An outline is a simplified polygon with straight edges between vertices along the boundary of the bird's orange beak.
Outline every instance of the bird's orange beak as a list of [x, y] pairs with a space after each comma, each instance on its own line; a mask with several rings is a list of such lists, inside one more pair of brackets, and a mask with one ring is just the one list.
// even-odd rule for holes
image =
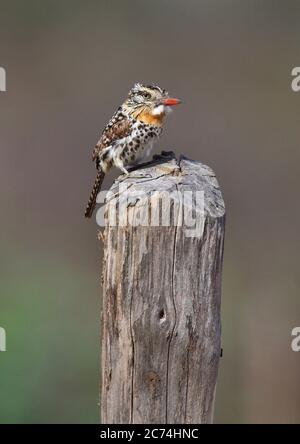
[[164, 99], [163, 99], [162, 103], [164, 104], [162, 105], [168, 106], [172, 106], [180, 104], [182, 102], [179, 99], [175, 98], [166, 98]]

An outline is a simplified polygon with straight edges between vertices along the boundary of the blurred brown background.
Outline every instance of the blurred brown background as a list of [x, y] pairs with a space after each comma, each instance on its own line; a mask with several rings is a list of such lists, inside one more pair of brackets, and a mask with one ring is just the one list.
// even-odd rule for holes
[[[300, 95], [291, 90], [291, 69], [299, 64], [300, 2], [296, 0], [152, 0], [88, 1], [70, 0], [0, 0], [0, 65], [7, 70], [7, 93], [0, 93], [0, 174], [1, 228], [0, 325], [7, 331], [7, 353], [0, 353], [0, 422], [98, 422], [99, 336], [100, 285], [99, 278], [101, 247], [97, 240], [96, 222], [84, 220], [83, 211], [95, 173], [91, 158], [91, 150], [102, 128], [134, 82], [156, 82], [185, 101], [169, 119], [165, 133], [155, 151], [171, 149], [207, 164], [215, 170], [227, 205], [227, 220], [222, 307], [224, 356], [221, 361], [216, 407], [216, 422], [300, 422], [300, 353], [291, 352], [291, 329], [300, 324], [299, 271], [299, 222], [298, 194], [300, 185], [299, 124]], [[105, 182], [111, 184], [113, 174]]]

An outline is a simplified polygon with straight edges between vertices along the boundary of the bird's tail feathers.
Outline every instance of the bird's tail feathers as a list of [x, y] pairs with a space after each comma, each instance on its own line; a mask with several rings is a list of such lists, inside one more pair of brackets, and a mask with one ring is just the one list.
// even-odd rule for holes
[[103, 169], [99, 169], [94, 184], [88, 203], [85, 210], [85, 217], [90, 219], [92, 215], [95, 207], [96, 206], [96, 202], [97, 196], [101, 188], [105, 175], [105, 173], [101, 170]]

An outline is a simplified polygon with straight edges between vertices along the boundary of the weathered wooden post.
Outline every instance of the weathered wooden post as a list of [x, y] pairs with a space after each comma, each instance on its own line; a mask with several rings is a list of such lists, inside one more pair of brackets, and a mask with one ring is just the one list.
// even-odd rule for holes
[[164, 153], [146, 166], [134, 171], [126, 178], [122, 175], [112, 187], [106, 205], [106, 215], [104, 236], [102, 348], [101, 423], [212, 423], [215, 391], [220, 353], [220, 314], [221, 276], [225, 219], [224, 202], [215, 176], [212, 170], [206, 166], [182, 157], [178, 162], [172, 153]]

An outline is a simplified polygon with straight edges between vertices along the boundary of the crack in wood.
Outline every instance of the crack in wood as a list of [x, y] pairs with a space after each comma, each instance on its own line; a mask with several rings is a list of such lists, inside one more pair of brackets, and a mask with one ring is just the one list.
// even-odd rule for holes
[[[130, 421], [131, 425], [133, 423], [134, 393], [134, 377], [135, 361], [134, 363], [135, 357], [135, 349], [133, 333], [132, 322], [132, 310], [133, 298], [134, 294], [133, 291], [133, 287], [132, 289], [130, 301], [130, 314], [129, 312], [130, 328], [131, 341], [132, 349], [132, 363], [131, 390], [131, 396], [130, 417]], [[133, 251], [133, 236], [131, 236], [131, 251]], [[133, 254], [131, 256], [133, 259]], [[133, 267], [130, 268], [133, 270]]]
[[187, 421], [187, 405], [188, 399], [189, 381], [189, 359], [190, 349], [188, 345], [187, 349], [186, 358], [186, 395], [185, 399], [184, 416], [184, 423], [188, 422]]
[[[174, 311], [174, 324], [171, 333], [168, 345], [167, 365], [166, 374], [166, 424], [168, 424], [168, 416], [169, 386], [169, 374], [170, 356], [170, 352], [172, 340], [176, 326], [177, 318], [177, 312], [174, 291], [174, 278], [175, 274], [176, 256], [177, 231], [178, 227], [178, 220], [180, 216], [180, 214], [178, 211], [178, 216], [177, 223], [175, 229], [174, 239], [173, 252], [172, 275], [172, 282], [171, 287], [172, 299]], [[178, 193], [178, 187], [176, 183], [176, 189]]]

